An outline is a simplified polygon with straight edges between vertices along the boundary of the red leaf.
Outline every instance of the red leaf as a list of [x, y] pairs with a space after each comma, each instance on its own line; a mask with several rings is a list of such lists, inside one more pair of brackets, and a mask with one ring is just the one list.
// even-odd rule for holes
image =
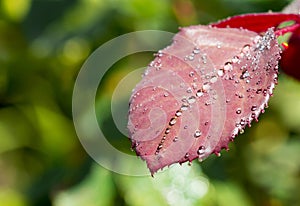
[[228, 27], [233, 28], [241, 28], [248, 29], [248, 30], [260, 33], [261, 32], [265, 32], [268, 28], [275, 27], [276, 27], [281, 23], [285, 21], [291, 21], [293, 20], [297, 22], [300, 22], [300, 15], [296, 14], [271, 13], [257, 13], [253, 14], [250, 14], [240, 15], [228, 18], [212, 24], [210, 25], [220, 28], [224, 28]]
[[299, 69], [300, 61], [300, 57], [299, 59], [300, 53], [300, 27], [297, 27], [299, 28], [295, 31], [293, 33], [289, 41], [288, 45], [289, 45], [287, 49], [283, 52], [281, 62], [280, 60], [281, 69], [287, 74], [299, 80], [300, 80], [300, 67]]
[[202, 160], [214, 152], [217, 156], [222, 148], [228, 148], [228, 143], [241, 131], [263, 112], [277, 80], [277, 70], [280, 51], [273, 30], [268, 30], [264, 36], [258, 36], [255, 32], [239, 29], [222, 29], [205, 26], [192, 26], [183, 29], [175, 36], [172, 45], [160, 51], [148, 67], [141, 82], [137, 85], [130, 100], [129, 120], [128, 127], [133, 146], [137, 154], [145, 161], [152, 174], [163, 167], [176, 163], [186, 162], [198, 158]]

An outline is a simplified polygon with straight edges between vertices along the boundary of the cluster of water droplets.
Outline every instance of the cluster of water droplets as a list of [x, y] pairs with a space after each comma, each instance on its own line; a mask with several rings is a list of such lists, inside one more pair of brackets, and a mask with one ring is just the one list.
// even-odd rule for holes
[[[258, 121], [258, 117], [260, 113], [264, 113], [264, 109], [268, 107], [267, 103], [272, 93], [275, 84], [277, 84], [277, 76], [278, 66], [273, 64], [278, 63], [272, 59], [269, 60], [263, 64], [261, 62], [267, 58], [264, 53], [272, 48], [272, 41], [276, 40], [275, 35], [273, 29], [269, 29], [263, 36], [256, 36], [253, 40], [254, 47], [252, 48], [247, 45], [241, 50], [240, 58], [244, 58], [252, 63], [249, 65], [245, 64], [245, 65], [241, 67], [242, 73], [239, 79], [245, 81], [246, 85], [241, 86], [246, 90], [246, 97], [253, 99], [258, 95], [262, 95], [265, 97], [262, 102], [259, 106], [255, 104], [251, 105], [249, 109], [250, 116], [242, 117], [240, 121], [236, 122], [236, 126], [232, 133], [232, 140], [238, 133], [242, 134], [246, 125], [251, 126], [252, 120]], [[265, 81], [266, 76], [270, 75], [270, 71], [273, 75], [273, 82], [269, 85], [264, 87], [266, 79]], [[236, 112], [237, 116], [242, 114], [242, 110], [239, 108], [237, 108]], [[246, 86], [250, 81], [254, 81], [255, 84], [253, 84], [247, 88]], [[237, 92], [235, 96], [242, 98], [241, 94]], [[280, 57], [276, 56], [275, 55], [275, 59]], [[272, 72], [271, 69], [275, 69]]]
[[[206, 106], [213, 104], [217, 97], [212, 94], [216, 93], [212, 88], [211, 90], [212, 85], [218, 81], [218, 78], [222, 78], [228, 80], [234, 80], [236, 86], [239, 85], [240, 81], [244, 81], [247, 85], [254, 78], [249, 70], [251, 68], [254, 72], [257, 68], [263, 51], [271, 48], [270, 41], [274, 39], [274, 33], [270, 30], [262, 37], [258, 36], [253, 40], [256, 45], [254, 49], [256, 51], [254, 57], [251, 53], [251, 48], [249, 44], [245, 45], [242, 49], [239, 55], [234, 56], [231, 60], [225, 63], [223, 67], [219, 69], [215, 69], [211, 72], [207, 73], [199, 67], [197, 67], [198, 70], [189, 72], [189, 77], [194, 78], [193, 83], [186, 90], [187, 94], [191, 95], [182, 99], [182, 104], [180, 108], [177, 112], [181, 114], [189, 109], [189, 107], [197, 101], [197, 98], [200, 98], [209, 93], [212, 98], [205, 102]], [[239, 133], [243, 133], [246, 125], [251, 126], [250, 122], [254, 119], [256, 120], [260, 113], [264, 111], [264, 107], [266, 106], [266, 101], [265, 104], [259, 107], [256, 105], [252, 105], [250, 109], [252, 112], [249, 118], [245, 118], [241, 117], [239, 122], [237, 122], [231, 137], [232, 139]], [[207, 55], [201, 53], [199, 48], [195, 47], [191, 53], [184, 58], [185, 61], [195, 61], [195, 55], [201, 54], [200, 58], [203, 64], [207, 64]], [[241, 75], [237, 76], [233, 71], [235, 70], [234, 65], [239, 65], [244, 57], [245, 58], [252, 61], [252, 65], [247, 65], [240, 66]], [[249, 88], [246, 90], [250, 93], [254, 91], [258, 94], [262, 93], [264, 96], [268, 96], [268, 91], [270, 91], [274, 88], [262, 89], [254, 89]], [[202, 161], [201, 157], [205, 152], [205, 146], [201, 145], [197, 152], [200, 161]], [[194, 138], [199, 138], [202, 134], [201, 130], [196, 130], [194, 133]], [[176, 122], [177, 115], [169, 121], [169, 126], [173, 126]], [[203, 83], [199, 85], [198, 79], [194, 77], [196, 73], [200, 75]], [[244, 93], [238, 92], [234, 95], [241, 99], [244, 98]], [[235, 112], [238, 115], [242, 115], [242, 108], [237, 108]], [[259, 77], [256, 83], [257, 86], [261, 83], [261, 79]], [[255, 95], [248, 95], [247, 98], [253, 98]], [[217, 48], [221, 48], [221, 44], [217, 43]], [[174, 137], [174, 142], [178, 141], [178, 137]], [[226, 99], [226, 103], [230, 103], [230, 99]], [[187, 160], [189, 156], [188, 152], [185, 156]], [[187, 129], [187, 124], [183, 129]], [[158, 150], [162, 147], [159, 145]], [[266, 67], [270, 67], [267, 63]], [[275, 76], [273, 80], [277, 80]], [[215, 153], [219, 156], [219, 152]], [[244, 84], [242, 88], [245, 88]], [[162, 140], [164, 141], [165, 136]]]
[[[146, 155], [139, 153], [140, 156], [145, 157], [147, 163], [158, 160], [164, 166], [171, 164], [169, 156], [174, 151], [173, 149], [179, 148], [189, 141], [193, 143], [189, 150], [180, 155], [178, 162], [183, 162], [190, 161], [198, 156], [200, 162], [210, 154], [214, 153], [219, 156], [221, 149], [226, 148], [229, 140], [233, 140], [238, 133], [243, 133], [247, 124], [249, 127], [252, 120], [257, 120], [259, 114], [263, 112], [274, 86], [266, 84], [267, 79], [265, 74], [269, 69], [271, 74], [274, 74], [274, 60], [266, 60], [264, 53], [273, 48], [272, 42], [275, 38], [273, 30], [268, 30], [264, 36], [257, 36], [252, 38], [252, 44], [248, 39], [244, 45], [239, 42], [240, 48], [231, 58], [225, 59], [224, 64], [220, 65], [214, 65], [212, 61], [222, 52], [223, 46], [222, 42], [216, 41], [202, 48], [201, 44], [196, 44], [195, 41], [189, 42], [189, 48], [184, 44], [178, 40], [177, 48], [175, 43], [166, 49], [157, 52], [156, 57], [149, 65], [143, 76], [150, 74], [147, 79], [147, 84], [142, 83], [142, 86], [155, 85], [157, 79], [164, 83], [159, 86], [153, 86], [153, 94], [148, 99], [152, 103], [168, 111], [168, 118], [166, 122], [155, 134], [155, 140], [151, 144], [151, 152], [148, 148]], [[219, 137], [214, 131], [213, 126], [218, 126], [218, 120], [214, 121], [212, 117], [207, 117], [208, 112], [220, 107], [223, 103], [226, 107], [226, 115], [228, 114], [226, 126], [230, 127], [230, 131], [223, 130]], [[143, 114], [148, 114], [151, 106], [147, 109], [142, 103], [138, 103], [130, 107], [130, 112], [139, 108], [138, 112], [143, 110]], [[203, 115], [198, 122], [195, 121], [191, 124], [199, 124], [198, 126], [190, 125], [189, 115], [194, 118], [196, 111]], [[224, 85], [225, 98], [220, 96], [219, 83]], [[167, 102], [172, 99], [172, 107], [172, 111], [163, 106], [165, 102]], [[140, 147], [137, 148], [138, 152], [143, 152], [145, 146], [140, 141]], [[216, 55], [206, 48], [213, 48], [216, 53]], [[277, 75], [272, 76], [275, 84], [277, 81]], [[153, 157], [147, 156], [148, 152], [155, 153]], [[165, 77], [170, 79], [164, 81], [163, 74], [170, 75]], [[185, 80], [174, 83], [176, 78]], [[133, 99], [140, 95], [138, 92], [134, 94]], [[135, 147], [138, 143], [134, 139]], [[171, 88], [167, 91], [165, 87]], [[172, 147], [168, 150], [170, 143]], [[225, 47], [223, 51], [228, 51]], [[223, 45], [227, 45], [226, 41]], [[180, 61], [177, 65], [176, 61]]]
[[256, 38], [254, 43], [256, 43], [256, 47], [255, 50], [258, 50], [262, 52], [265, 50], [270, 50], [271, 48], [271, 41], [276, 39], [275, 32], [274, 34], [274, 30], [273, 28], [269, 28], [265, 34], [261, 37], [260, 38]]
[[144, 77], [148, 75], [151, 71], [152, 69], [156, 69], [154, 70], [159, 71], [162, 67], [162, 62], [161, 57], [163, 57], [163, 55], [164, 55], [162, 50], [160, 50], [155, 54], [153, 55], [156, 57], [153, 61], [152, 60], [149, 64], [147, 68], [142, 75], [142, 77]]
[[[129, 112], [130, 113], [136, 110], [140, 107], [144, 106], [143, 105], [142, 103], [138, 104], [132, 105], [132, 103], [130, 103], [130, 107]], [[136, 93], [134, 93], [134, 94], [131, 98], [131, 102], [141, 94], [138, 92]], [[132, 91], [134, 92], [134, 90]]]
[[193, 61], [195, 59], [195, 55], [201, 54], [200, 53], [200, 49], [197, 47], [195, 47], [192, 52], [184, 57], [184, 60], [187, 61]]
[[[182, 98], [180, 107], [171, 118], [160, 142], [157, 147], [155, 154], [157, 155], [163, 149], [163, 145], [171, 130], [173, 126], [175, 126], [179, 119], [183, 114], [185, 112], [189, 111], [192, 106], [196, 103], [198, 98], [202, 98], [206, 95], [212, 97], [207, 101], [205, 103], [206, 106], [213, 104], [217, 97], [216, 91], [212, 89], [212, 84], [216, 83], [221, 75], [217, 73], [217, 70], [215, 69], [208, 73], [204, 67], [202, 68], [200, 65], [204, 65], [208, 63], [208, 58], [206, 54], [201, 52], [199, 48], [196, 45], [188, 55], [184, 56], [183, 60], [189, 62], [196, 61], [200, 62], [198, 67], [192, 68], [193, 70], [188, 73], [188, 77], [192, 78], [191, 83], [187, 87], [186, 83], [182, 83], [178, 86], [182, 89], [186, 88], [185, 89], [186, 93]], [[200, 146], [197, 152], [199, 156], [199, 161], [205, 153], [205, 146]], [[200, 129], [196, 129], [193, 134], [193, 138], [197, 139], [202, 136], [202, 132]], [[180, 137], [176, 136], [172, 137], [174, 143], [181, 139]], [[163, 55], [162, 52], [158, 52], [157, 57], [161, 57]], [[221, 43], [217, 43], [217, 48], [221, 48]], [[188, 125], [183, 125], [183, 129], [188, 129]], [[186, 153], [185, 158], [188, 159], [190, 153]], [[157, 65], [157, 61], [156, 64], [151, 62], [150, 66], [153, 66]], [[231, 68], [225, 67], [225, 69], [233, 69]], [[167, 97], [168, 93], [163, 96]], [[209, 125], [207, 121], [205, 125]]]

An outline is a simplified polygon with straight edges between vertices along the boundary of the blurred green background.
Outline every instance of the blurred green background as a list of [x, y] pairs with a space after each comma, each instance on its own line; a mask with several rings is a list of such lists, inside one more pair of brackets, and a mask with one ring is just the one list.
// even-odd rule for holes
[[[212, 156], [200, 164], [195, 160], [192, 167], [187, 165], [175, 166], [152, 177], [134, 177], [118, 175], [105, 169], [94, 162], [83, 149], [76, 135], [72, 120], [72, 91], [77, 74], [87, 57], [98, 47], [110, 39], [129, 32], [147, 29], [155, 29], [173, 32], [178, 32], [178, 27], [194, 24], [205, 24], [233, 14], [269, 11], [279, 11], [290, 2], [286, 0], [213, 0], [207, 1], [185, 0], [15, 0], [1, 0], [0, 7], [0, 204], [4, 206], [51, 205], [60, 206], [75, 205], [94, 206], [125, 205], [131, 206], [173, 205], [238, 206], [242, 205], [251, 206], [258, 205], [269, 206], [300, 205], [300, 83], [282, 74], [269, 107], [261, 117], [259, 123], [255, 123], [236, 139], [230, 146], [230, 152], [222, 152], [222, 158]], [[129, 140], [116, 129], [110, 111], [110, 100], [115, 87], [122, 78], [135, 69], [146, 66], [153, 57], [151, 52], [128, 56], [113, 66], [100, 84], [97, 99], [98, 122], [110, 142], [120, 150], [133, 154], [129, 149], [130, 145]], [[120, 99], [120, 104], [128, 104], [129, 95]]]

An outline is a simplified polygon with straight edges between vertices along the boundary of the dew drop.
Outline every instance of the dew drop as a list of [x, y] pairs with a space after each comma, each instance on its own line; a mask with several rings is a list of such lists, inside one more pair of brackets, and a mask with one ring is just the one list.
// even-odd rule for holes
[[170, 128], [168, 128], [165, 130], [165, 134], [169, 134], [170, 132]]
[[243, 98], [245, 96], [240, 92], [236, 92], [235, 95], [236, 96], [240, 98]]
[[176, 121], [177, 121], [176, 118], [171, 118], [170, 122], [169, 123], [170, 127], [171, 126], [175, 125]]
[[193, 51], [194, 54], [199, 54], [200, 53], [200, 49], [197, 47], [195, 47]]
[[218, 157], [222, 156], [221, 155], [221, 153], [219, 152], [215, 152], [215, 155]]
[[177, 142], [178, 141], [178, 137], [176, 135], [173, 140], [173, 142]]
[[192, 88], [189, 87], [186, 91], [188, 93], [192, 93]]
[[239, 107], [236, 111], [236, 114], [241, 114], [241, 109]]
[[193, 89], [197, 89], [197, 84], [196, 83], [192, 83], [192, 87]]
[[201, 57], [203, 64], [206, 64], [207, 62], [207, 58], [206, 54], [203, 54]]
[[149, 65], [151, 67], [153, 67], [155, 62], [153, 61], [151, 61]]
[[194, 134], [194, 137], [197, 138], [201, 136], [202, 134], [203, 133], [199, 130], [196, 130]]
[[162, 51], [160, 49], [156, 55], [159, 57], [162, 57], [163, 55]]
[[194, 96], [192, 96], [188, 98], [188, 103], [190, 103], [191, 104], [196, 102], [196, 97]]
[[164, 93], [164, 97], [168, 97], [170, 95], [167, 93], [168, 92]]
[[176, 117], [180, 117], [182, 115], [182, 111], [181, 110], [177, 110], [179, 111], [176, 111], [175, 115]]
[[187, 159], [189, 157], [189, 153], [186, 153], [184, 157]]
[[254, 44], [257, 44], [259, 41], [261, 37], [260, 36], [256, 36], [253, 41]]
[[263, 92], [264, 96], [268, 95], [267, 94], [267, 89], [264, 89]]
[[200, 97], [204, 95], [203, 90], [198, 90], [196, 94], [197, 97]]
[[211, 84], [212, 83], [218, 82], [217, 81], [218, 78], [215, 76], [213, 76], [210, 80]]
[[232, 59], [233, 64], [234, 63], [238, 63], [239, 61], [239, 57], [238, 56], [234, 56]]
[[145, 107], [143, 110], [143, 114], [145, 114], [148, 109], [148, 108]]
[[231, 71], [233, 68], [232, 64], [230, 62], [226, 62], [228, 63], [225, 63], [224, 67], [223, 67], [225, 71]]
[[212, 102], [210, 101], [206, 101], [205, 104], [205, 106], [208, 106], [212, 104]]
[[245, 71], [244, 71], [240, 77], [242, 79], [244, 79], [250, 76], [250, 74], [247, 70]]
[[278, 76], [274, 77], [274, 79], [273, 79], [275, 84], [278, 84], [278, 77], [276, 77]]
[[194, 76], [194, 72], [192, 70], [189, 74], [190, 77], [193, 77]]
[[154, 65], [154, 67], [155, 67], [157, 71], [161, 69], [162, 64], [160, 62], [156, 62]]
[[199, 155], [203, 155], [205, 152], [205, 146], [200, 146], [198, 149], [197, 154]]
[[217, 72], [218, 76], [220, 76], [220, 77], [224, 75], [224, 71], [221, 69], [220, 68]]
[[185, 124], [184, 129], [187, 129], [189, 127], [186, 125]]
[[210, 85], [206, 83], [207, 84], [203, 84], [202, 88], [204, 91], [208, 91], [209, 90], [211, 86]]
[[184, 103], [183, 105], [182, 103], [181, 110], [184, 111], [188, 110], [188, 106], [190, 105], [188, 105]]
[[259, 94], [262, 92], [262, 89], [257, 89], [256, 93]]
[[242, 50], [243, 53], [245, 54], [249, 52], [250, 50], [250, 45], [248, 44], [244, 46]]
[[256, 86], [257, 85], [261, 84], [261, 80], [260, 79], [256, 82]]
[[265, 102], [264, 107], [267, 108], [269, 107], [267, 102], [266, 104]]
[[239, 124], [242, 126], [246, 125], [245, 124], [245, 120], [243, 119], [242, 118]]
[[257, 108], [256, 104], [255, 106], [254, 104], [251, 108], [251, 111], [255, 111]]

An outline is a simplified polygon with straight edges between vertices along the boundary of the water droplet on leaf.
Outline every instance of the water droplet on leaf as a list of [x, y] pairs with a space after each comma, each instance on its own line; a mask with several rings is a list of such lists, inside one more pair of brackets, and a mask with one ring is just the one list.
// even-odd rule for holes
[[197, 154], [199, 155], [203, 155], [205, 152], [205, 146], [200, 146], [198, 149]]
[[201, 136], [202, 134], [203, 133], [199, 130], [196, 130], [194, 134], [194, 137], [197, 138]]
[[180, 117], [182, 115], [182, 111], [178, 110], [177, 112], [176, 110], [175, 116]]
[[241, 114], [241, 109], [239, 107], [236, 111], [236, 114]]
[[176, 122], [177, 121], [176, 118], [172, 118], [169, 123], [170, 126], [173, 126]]
[[192, 96], [188, 98], [188, 103], [191, 104], [196, 102], [196, 100], [195, 96]]
[[255, 111], [257, 108], [256, 104], [255, 106], [254, 104], [251, 108], [251, 111]]

